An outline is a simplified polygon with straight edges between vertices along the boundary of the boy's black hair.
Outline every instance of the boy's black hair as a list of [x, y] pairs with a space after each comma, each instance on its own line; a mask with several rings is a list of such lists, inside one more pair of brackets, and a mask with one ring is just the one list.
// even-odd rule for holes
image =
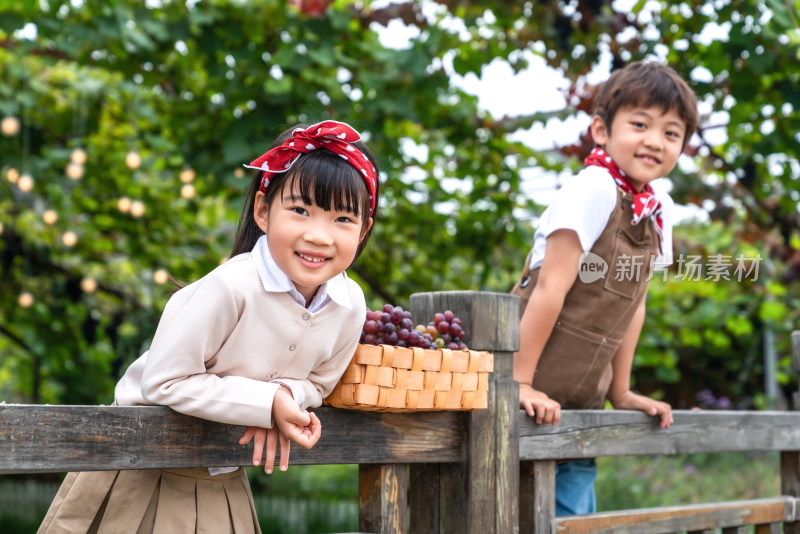
[[[351, 212], [361, 219], [362, 227], [367, 229], [357, 248], [354, 261], [359, 257], [366, 245], [373, 229], [368, 227], [371, 216], [374, 222], [377, 218], [380, 184], [376, 182], [375, 203], [375, 212], [370, 216], [370, 202], [368, 190], [363, 177], [357, 169], [334, 153], [323, 148], [300, 156], [287, 172], [275, 174], [266, 189], [264, 201], [270, 206], [276, 195], [284, 195], [287, 191], [298, 190], [305, 203], [316, 205], [326, 210], [342, 210]], [[256, 224], [253, 216], [256, 196], [261, 182], [262, 171], [258, 170], [254, 173], [240, 217], [231, 257], [252, 250], [256, 242], [263, 233]], [[278, 147], [298, 128], [308, 128], [306, 124], [298, 124], [281, 133], [270, 148]], [[361, 141], [352, 144], [365, 154], [375, 168], [378, 176], [378, 167], [373, 155]]]
[[613, 72], [608, 80], [600, 86], [594, 99], [593, 114], [603, 119], [610, 134], [612, 121], [618, 110], [630, 107], [660, 107], [665, 113], [672, 110], [676, 111], [686, 126], [682, 149], [686, 147], [689, 139], [696, 130], [698, 121], [697, 102], [696, 96], [687, 83], [671, 68], [656, 61], [638, 61], [630, 64]]

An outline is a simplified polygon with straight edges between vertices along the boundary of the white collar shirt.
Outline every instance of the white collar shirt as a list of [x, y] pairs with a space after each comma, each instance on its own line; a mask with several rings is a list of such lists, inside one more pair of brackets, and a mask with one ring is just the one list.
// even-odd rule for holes
[[300, 305], [307, 308], [310, 312], [315, 313], [319, 311], [331, 301], [348, 309], [352, 309], [346, 273], [342, 272], [326, 282], [320, 285], [310, 303], [306, 303], [305, 299], [296, 288], [293, 282], [280, 268], [275, 262], [270, 253], [266, 235], [262, 235], [257, 241], [251, 253], [252, 257], [255, 261], [258, 273], [264, 288], [267, 292], [286, 292]]

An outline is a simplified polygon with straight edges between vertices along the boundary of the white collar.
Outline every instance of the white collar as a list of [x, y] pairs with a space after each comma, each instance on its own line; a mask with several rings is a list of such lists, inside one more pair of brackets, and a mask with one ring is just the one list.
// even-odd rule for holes
[[321, 285], [312, 299], [311, 303], [306, 306], [305, 298], [301, 295], [292, 281], [280, 268], [275, 262], [270, 253], [266, 235], [262, 235], [257, 241], [251, 253], [251, 257], [255, 260], [256, 266], [264, 289], [268, 292], [287, 292], [301, 305], [308, 308], [311, 312], [316, 312], [323, 308], [330, 300], [348, 309], [352, 309], [349, 291], [348, 277], [344, 271]]

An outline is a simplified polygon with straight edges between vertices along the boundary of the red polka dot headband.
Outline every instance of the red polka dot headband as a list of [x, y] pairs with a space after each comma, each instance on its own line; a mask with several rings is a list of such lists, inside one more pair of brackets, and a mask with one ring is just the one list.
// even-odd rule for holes
[[377, 172], [367, 156], [351, 144], [361, 139], [360, 134], [348, 124], [335, 121], [323, 121], [304, 129], [299, 127], [293, 131], [291, 136], [279, 146], [268, 151], [245, 167], [263, 170], [259, 191], [264, 192], [274, 174], [288, 171], [301, 155], [323, 148], [327, 149], [347, 161], [361, 173], [367, 186], [370, 197], [370, 215], [374, 214], [377, 182]]

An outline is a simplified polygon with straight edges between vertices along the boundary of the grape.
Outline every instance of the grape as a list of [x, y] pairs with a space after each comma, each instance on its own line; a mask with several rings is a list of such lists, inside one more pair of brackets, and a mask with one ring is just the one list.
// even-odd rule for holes
[[434, 319], [427, 324], [414, 324], [411, 313], [398, 306], [386, 303], [379, 311], [366, 310], [365, 320], [360, 337], [360, 342], [364, 344], [382, 344], [395, 345], [401, 347], [419, 347], [429, 349], [437, 349], [446, 347], [452, 350], [466, 350], [466, 346], [462, 341], [465, 334], [462, 327], [462, 321], [450, 310], [434, 314]]
[[399, 324], [403, 318], [403, 312], [402, 308], [398, 307], [395, 307], [390, 313], [392, 322], [395, 324]]
[[463, 330], [462, 330], [460, 325], [456, 323], [451, 323], [449, 330], [450, 335], [454, 337], [458, 337], [463, 335]]
[[363, 329], [367, 334], [373, 334], [377, 332], [378, 330], [378, 323], [373, 320], [369, 320], [365, 322]]

